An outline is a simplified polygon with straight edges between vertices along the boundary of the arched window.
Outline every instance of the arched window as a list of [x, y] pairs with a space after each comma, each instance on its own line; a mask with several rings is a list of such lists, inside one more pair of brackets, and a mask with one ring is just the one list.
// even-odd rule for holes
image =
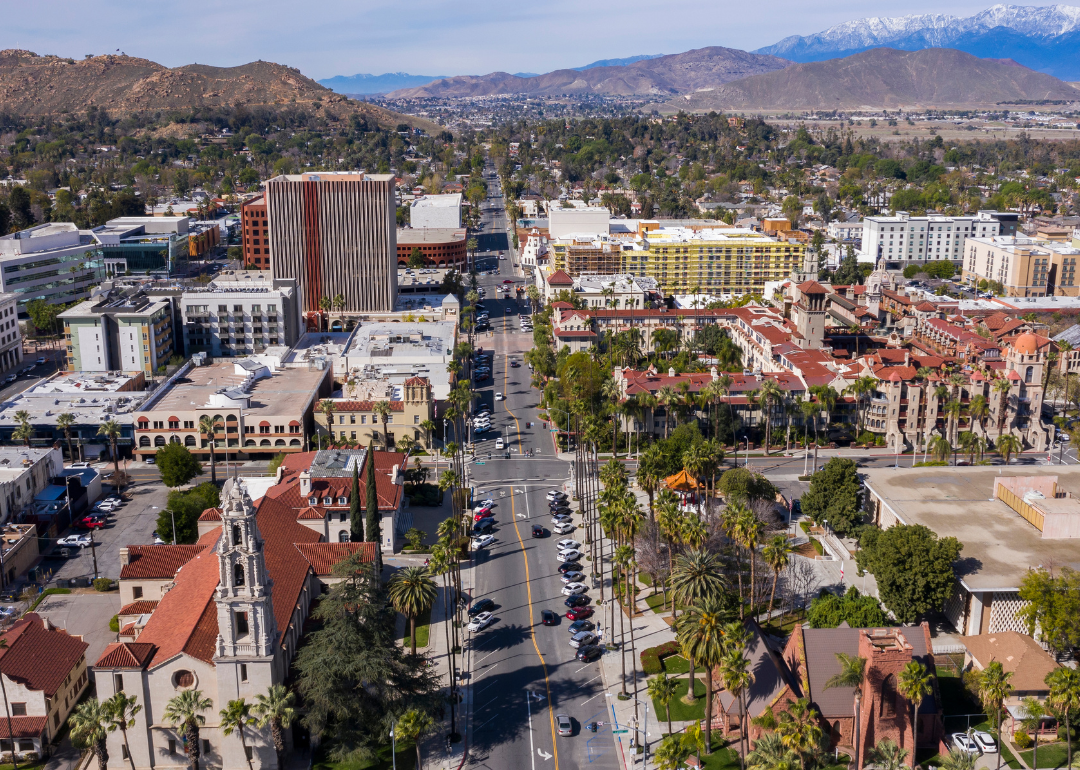
[[154, 438], [154, 446], [162, 447], [166, 445], [166, 439], [162, 436], [159, 435]]
[[1025, 383], [1030, 384], [1033, 380], [1033, 366], [1027, 366], [1025, 373]]
[[234, 586], [242, 586], [245, 584], [244, 579], [244, 566], [240, 563], [236, 563], [234, 566]]
[[832, 746], [838, 746], [842, 739], [841, 723], [837, 719], [832, 725], [830, 738]]
[[895, 674], [889, 674], [882, 683], [881, 694], [881, 702], [880, 715], [883, 717], [896, 717], [897, 683]]
[[269, 439], [264, 439], [260, 441], [260, 446], [268, 447], [272, 445]]
[[279, 446], [281, 447], [286, 446], [286, 441], [283, 439], [277, 439], [274, 444], [275, 446]]
[[301, 441], [298, 439], [292, 439], [289, 443], [290, 446], [299, 447], [301, 446]]
[[248, 439], [244, 441], [244, 446], [249, 447], [257, 446], [256, 445], [256, 441], [253, 439]]
[[169, 442], [177, 444], [181, 443], [180, 440], [179, 436], [178, 436], [174, 434], [169, 437]]
[[141, 447], [151, 447], [151, 440], [149, 436], [140, 436], [139, 445]]
[[234, 524], [232, 527], [232, 545], [235, 547], [240, 545], [242, 540], [241, 529], [238, 525]]
[[185, 446], [192, 447], [196, 446], [196, 440], [194, 436], [189, 435], [185, 437], [184, 442]]
[[338, 542], [350, 542], [350, 532], [347, 530], [341, 530], [338, 534]]

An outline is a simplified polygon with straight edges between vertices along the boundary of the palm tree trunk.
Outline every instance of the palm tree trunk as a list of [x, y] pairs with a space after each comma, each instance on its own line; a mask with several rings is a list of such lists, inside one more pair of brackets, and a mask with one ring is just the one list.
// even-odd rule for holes
[[414, 658], [416, 655], [416, 618], [413, 614], [409, 616], [410, 630], [411, 653]]
[[917, 765], [916, 755], [918, 746], [917, 739], [917, 723], [919, 703], [915, 702], [913, 705], [913, 741], [911, 754], [912, 758], [912, 770], [914, 770]]
[[[126, 730], [126, 724], [124, 721], [120, 721], [120, 730], [122, 734], [123, 746], [128, 758], [131, 770], [135, 770], [135, 767], [129, 745]], [[242, 728], [240, 734], [242, 744], [244, 739]]]
[[[619, 613], [620, 639], [620, 655], [622, 675], [620, 686], [620, 693], [624, 695], [626, 694], [625, 626], [624, 616], [625, 612], [620, 609]], [[612, 602], [613, 612], [616, 605], [622, 603], [623, 605], [627, 604], [629, 587], [626, 585], [621, 602], [614, 598]], [[625, 584], [625, 574], [620, 576]]]
[[749, 595], [751, 612], [756, 616], [757, 613], [754, 612], [756, 594], [755, 572], [756, 550], [752, 548], [748, 548], [750, 567], [750, 576]]
[[420, 739], [418, 736], [416, 740], [415, 746], [417, 761], [416, 766], [417, 770], [421, 770], [422, 766], [421, 753], [420, 743]]
[[669, 730], [669, 735], [673, 735], [672, 723], [670, 713], [670, 699], [665, 705], [666, 709], [666, 713], [668, 726]]
[[706, 696], [705, 723], [705, 732], [706, 754], [711, 754], [711, 728], [713, 700], [713, 671], [712, 666], [706, 666], [707, 689]]
[[[1001, 732], [1000, 728], [1001, 720], [1001, 706], [999, 704], [996, 710], [996, 729], [998, 742], [1001, 743]], [[997, 760], [996, 770], [1000, 770], [1002, 759], [1002, 753], [999, 749]], [[1071, 768], [1071, 761], [1070, 766]]]
[[[862, 764], [862, 753], [860, 750], [860, 723], [861, 697], [857, 688], [854, 704], [855, 717], [854, 732], [854, 740], [855, 766], [856, 770], [861, 770]], [[914, 751], [912, 755], [914, 758]]]
[[1069, 709], [1065, 709], [1066, 732], [1067, 760], [1069, 769], [1072, 767], [1071, 750], [1072, 739], [1071, 734]]
[[687, 694], [683, 699], [683, 703], [692, 704], [695, 699], [694, 688], [695, 680], [695, 661], [693, 657], [688, 656], [689, 666], [688, 685]]
[[216, 462], [213, 439], [211, 439], [209, 447], [210, 449], [211, 477], [211, 482], [216, 485]]
[[774, 579], [770, 593], [770, 597], [766, 619], [766, 623], [771, 623], [771, 614], [773, 607], [774, 597], [778, 581], [779, 571], [774, 572]]
[[[252, 760], [248, 755], [246, 743], [242, 726], [240, 726], [238, 732], [246, 760], [250, 770], [253, 770], [253, 765]], [[132, 761], [132, 770], [134, 770], [134, 764]], [[126, 736], [125, 738], [125, 746], [126, 744]], [[130, 756], [130, 750], [129, 753], [129, 758]]]

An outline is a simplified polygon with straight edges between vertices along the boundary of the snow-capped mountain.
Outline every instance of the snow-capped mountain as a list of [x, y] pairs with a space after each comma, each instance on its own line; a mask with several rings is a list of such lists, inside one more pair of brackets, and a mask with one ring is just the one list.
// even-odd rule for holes
[[1080, 79], [1080, 8], [1066, 5], [1040, 6], [1020, 6], [997, 4], [971, 17], [959, 17], [943, 14], [927, 14], [898, 17], [873, 17], [843, 23], [813, 35], [789, 37], [755, 52], [773, 55], [799, 62], [821, 61], [846, 56], [876, 47], [889, 47], [905, 50], [919, 50], [932, 47], [956, 48], [983, 58], [1011, 58], [1026, 66], [1067, 79]]

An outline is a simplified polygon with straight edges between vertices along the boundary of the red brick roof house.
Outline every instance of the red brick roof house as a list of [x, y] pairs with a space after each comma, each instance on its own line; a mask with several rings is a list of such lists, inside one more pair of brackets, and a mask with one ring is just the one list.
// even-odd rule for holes
[[[944, 734], [938, 689], [928, 626], [875, 629], [855, 629], [843, 624], [838, 628], [820, 629], [796, 626], [782, 651], [768, 650], [755, 623], [749, 622], [752, 638], [747, 650], [756, 682], [748, 692], [747, 713], [752, 720], [768, 709], [779, 715], [791, 701], [807, 698], [818, 712], [822, 728], [832, 747], [857, 751], [860, 764], [867, 765], [867, 753], [882, 739], [889, 738], [910, 751], [913, 747], [912, 706], [899, 692], [897, 678], [905, 665], [912, 660], [920, 661], [933, 676], [933, 692], [920, 704], [918, 738], [920, 746], [940, 747]], [[854, 688], [826, 688], [826, 682], [840, 670], [837, 652], [865, 658], [867, 662], [861, 690], [859, 747], [854, 746]], [[713, 724], [728, 733], [738, 730], [739, 705], [725, 690], [715, 700]], [[751, 724], [747, 735], [753, 741], [761, 737], [763, 729]]]
[[52, 742], [89, 683], [85, 654], [89, 645], [81, 639], [51, 625], [48, 620], [29, 612], [14, 624], [0, 637], [8, 646], [0, 651], [0, 674], [3, 678], [11, 718], [0, 713], [0, 752], [36, 752], [40, 755], [44, 746]]

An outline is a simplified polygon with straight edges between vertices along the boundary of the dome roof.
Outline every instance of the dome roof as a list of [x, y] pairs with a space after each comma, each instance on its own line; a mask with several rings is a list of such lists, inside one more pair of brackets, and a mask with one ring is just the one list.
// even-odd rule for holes
[[1016, 337], [1012, 344], [1013, 348], [1019, 353], [1025, 355], [1036, 355], [1039, 347], [1037, 336], [1031, 333], [1025, 333]]

